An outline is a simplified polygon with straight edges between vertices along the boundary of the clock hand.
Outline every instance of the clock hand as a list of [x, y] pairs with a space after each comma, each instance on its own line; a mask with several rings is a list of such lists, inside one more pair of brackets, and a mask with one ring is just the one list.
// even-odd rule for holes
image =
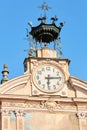
[[60, 79], [61, 81], [61, 77], [50, 77], [50, 75], [47, 75], [49, 76], [44, 78], [48, 80], [53, 79]]
[[50, 77], [50, 79], [59, 79], [59, 81], [60, 81], [62, 77]]
[[47, 83], [49, 90], [50, 88], [49, 84], [50, 86], [50, 80], [53, 79], [57, 79], [61, 80], [61, 77], [50, 77], [50, 75], [49, 75], [46, 77], [44, 78], [47, 79]]
[[50, 89], [50, 83], [48, 79], [47, 83], [49, 91]]
[[50, 89], [50, 85], [49, 87], [50, 83], [50, 75], [47, 75], [49, 76], [44, 78], [48, 80], [47, 81], [48, 89]]

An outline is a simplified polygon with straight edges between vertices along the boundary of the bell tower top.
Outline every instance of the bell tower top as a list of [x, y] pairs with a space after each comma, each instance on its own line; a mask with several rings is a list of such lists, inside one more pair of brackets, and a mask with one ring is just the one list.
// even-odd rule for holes
[[[62, 54], [60, 43], [60, 32], [64, 24], [64, 23], [61, 22], [58, 27], [56, 24], [56, 21], [59, 19], [55, 16], [56, 17], [51, 17], [51, 21], [52, 21], [51, 23], [47, 23], [46, 19], [47, 21], [46, 10], [47, 12], [50, 8], [51, 9], [51, 7], [49, 7], [46, 3], [45, 1], [41, 6], [38, 7], [41, 8], [44, 12], [44, 13], [40, 18], [39, 16], [38, 21], [40, 21], [40, 24], [36, 26], [32, 26], [32, 23], [31, 22], [27, 23], [29, 24], [31, 28], [31, 32], [30, 30], [29, 32], [27, 28], [27, 36], [30, 42], [29, 57], [43, 57], [47, 58], [45, 57], [54, 58], [52, 57], [56, 58], [60, 58]], [[49, 53], [50, 55], [47, 54]]]

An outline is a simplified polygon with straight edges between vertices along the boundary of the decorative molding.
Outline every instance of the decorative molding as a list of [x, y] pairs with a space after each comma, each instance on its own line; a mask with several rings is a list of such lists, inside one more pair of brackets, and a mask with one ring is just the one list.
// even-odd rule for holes
[[[42, 101], [40, 97], [38, 101], [36, 98], [36, 102], [34, 99], [24, 102], [19, 103], [15, 102], [17, 103], [11, 102], [3, 102], [2, 105], [2, 109], [0, 111], [2, 114], [2, 115], [6, 115], [8, 116], [12, 113], [14, 113], [16, 117], [17, 116], [24, 116], [25, 114], [25, 112], [32, 111], [42, 111], [57, 112], [71, 112], [76, 113], [78, 114], [76, 114], [78, 118], [83, 118], [83, 117], [87, 118], [87, 110], [83, 108], [82, 110], [84, 111], [81, 111], [77, 113], [77, 111], [76, 106], [74, 104], [70, 103], [70, 101], [68, 100], [66, 99], [65, 101], [65, 98], [62, 103], [61, 100], [59, 101], [56, 100], [55, 102], [55, 98], [50, 98], [50, 97], [48, 98], [43, 98]], [[66, 100], [68, 102], [65, 102]]]
[[33, 70], [39, 65], [45, 64], [49, 64], [47, 63], [55, 65], [59, 67], [61, 67], [61, 64], [59, 62], [52, 60], [48, 59], [46, 60], [36, 61], [32, 61], [33, 65], [34, 65]]
[[59, 102], [53, 101], [50, 99], [46, 100], [48, 101], [43, 101], [45, 100], [37, 102], [33, 101], [32, 103], [32, 101], [24, 103], [11, 103], [13, 102], [9, 103], [11, 102], [8, 103], [4, 102], [3, 105], [4, 109], [3, 107], [5, 114], [7, 112], [6, 108], [9, 109], [13, 108], [12, 109], [12, 112], [14, 110], [15, 115], [18, 115], [16, 116], [20, 115], [20, 116], [24, 115], [23, 109], [25, 108], [26, 110], [30, 108], [31, 109], [38, 109], [39, 110], [46, 109], [44, 110], [49, 109], [47, 110], [52, 111], [62, 108], [62, 107]]
[[79, 119], [87, 119], [87, 112], [79, 112], [76, 114]]
[[5, 109], [6, 108], [2, 109], [1, 108], [0, 113], [2, 113], [3, 116], [10, 116], [13, 112], [15, 115], [16, 116], [24, 116], [25, 114], [24, 110], [16, 109], [17, 110]]
[[32, 60], [31, 62], [34, 66], [38, 65], [37, 59], [36, 61], [34, 60]]
[[24, 103], [20, 103], [8, 102], [3, 102], [2, 105], [2, 107], [23, 107], [24, 105]]

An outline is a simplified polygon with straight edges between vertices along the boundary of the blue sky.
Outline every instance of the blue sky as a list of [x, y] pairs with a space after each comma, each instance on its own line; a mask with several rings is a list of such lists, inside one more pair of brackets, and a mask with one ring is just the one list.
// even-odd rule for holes
[[[9, 70], [10, 71], [9, 78], [10, 79], [14, 78], [14, 77], [22, 75], [24, 72], [23, 62], [26, 57], [28, 56], [27, 52], [23, 51], [29, 49], [29, 43], [25, 40], [26, 36], [26, 28], [30, 28], [27, 23], [31, 20], [34, 26], [35, 26], [39, 24], [40, 23], [36, 20], [41, 14], [42, 13], [41, 9], [37, 8], [39, 6], [43, 3], [44, 0], [0, 0], [0, 71], [4, 70], [3, 69], [3, 64], [8, 64]], [[63, 54], [63, 58], [67, 58], [71, 60], [71, 62], [69, 66], [69, 69], [70, 75], [77, 77], [83, 80], [87, 80], [87, 0], [45, 0], [46, 2], [52, 9], [47, 12], [47, 15], [48, 19], [56, 15], [59, 19], [57, 23], [65, 21], [66, 23], [62, 30], [60, 35], [61, 37], [62, 48]], [[0, 74], [0, 79], [2, 78], [2, 74]]]

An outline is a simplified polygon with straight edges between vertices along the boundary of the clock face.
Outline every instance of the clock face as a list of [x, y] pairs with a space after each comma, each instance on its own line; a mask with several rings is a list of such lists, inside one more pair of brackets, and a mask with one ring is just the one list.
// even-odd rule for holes
[[45, 65], [40, 66], [35, 72], [34, 75], [34, 81], [37, 87], [43, 91], [48, 92], [54, 92], [58, 90], [59, 90], [59, 88], [63, 85], [64, 81], [64, 75], [60, 69], [58, 67], [47, 64]]

